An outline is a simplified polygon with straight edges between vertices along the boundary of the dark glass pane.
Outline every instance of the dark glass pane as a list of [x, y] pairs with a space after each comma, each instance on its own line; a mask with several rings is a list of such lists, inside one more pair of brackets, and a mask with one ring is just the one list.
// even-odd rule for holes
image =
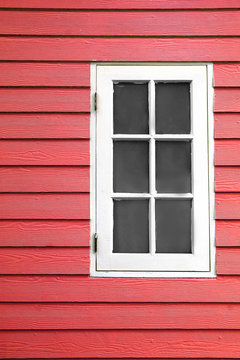
[[160, 200], [156, 200], [156, 253], [191, 253], [191, 212], [192, 200], [168, 200], [162, 199]]
[[114, 192], [148, 192], [149, 186], [149, 143], [146, 141], [114, 141], [113, 156], [113, 184]]
[[190, 83], [156, 83], [156, 133], [163, 134], [190, 134]]
[[191, 142], [185, 141], [156, 141], [156, 186], [157, 192], [164, 193], [180, 193], [191, 192]]
[[113, 253], [149, 253], [149, 200], [114, 200], [114, 219], [113, 242]]
[[114, 134], [147, 134], [149, 130], [148, 125], [148, 83], [142, 84], [123, 82], [118, 83], [114, 84]]

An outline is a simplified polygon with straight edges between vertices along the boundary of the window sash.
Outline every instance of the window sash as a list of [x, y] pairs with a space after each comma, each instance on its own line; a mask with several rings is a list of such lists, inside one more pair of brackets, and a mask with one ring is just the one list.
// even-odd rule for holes
[[[209, 198], [208, 143], [207, 84], [207, 65], [185, 66], [141, 66], [97, 65], [97, 90], [98, 102], [97, 125], [97, 144], [96, 148], [97, 164], [97, 180], [96, 202], [98, 245], [96, 264], [97, 271], [149, 271], [153, 272], [166, 271], [202, 271], [207, 273], [210, 269]], [[161, 141], [167, 139], [192, 140], [193, 151], [192, 158], [193, 223], [193, 240], [193, 254], [156, 254], [154, 238], [155, 233], [154, 198], [168, 197], [177, 198], [192, 197], [192, 194], [158, 194], [154, 193], [155, 185], [155, 158], [154, 139]], [[112, 253], [113, 235], [113, 197], [137, 198], [149, 197], [151, 209], [151, 231], [150, 254], [124, 254]], [[112, 143], [113, 139], [145, 139], [150, 141], [150, 166], [151, 176], [150, 189], [152, 196], [148, 194], [113, 194], [113, 147]], [[113, 135], [113, 81], [139, 80], [149, 81], [150, 91], [150, 130], [149, 135]], [[187, 81], [191, 82], [191, 102], [192, 122], [190, 135], [176, 135], [170, 134], [158, 135], [154, 133], [155, 124], [154, 97], [154, 81]]]

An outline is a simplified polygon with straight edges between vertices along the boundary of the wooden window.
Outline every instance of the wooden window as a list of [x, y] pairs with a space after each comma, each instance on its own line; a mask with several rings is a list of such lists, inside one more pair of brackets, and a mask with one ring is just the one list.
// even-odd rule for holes
[[92, 95], [96, 93], [97, 107], [92, 113], [92, 170], [91, 179], [92, 185], [91, 204], [92, 236], [97, 238], [97, 250], [92, 241], [91, 258], [91, 275], [96, 276], [152, 276], [209, 277], [215, 275], [214, 231], [213, 208], [213, 127], [212, 104], [212, 66], [207, 64], [96, 64], [92, 66]]

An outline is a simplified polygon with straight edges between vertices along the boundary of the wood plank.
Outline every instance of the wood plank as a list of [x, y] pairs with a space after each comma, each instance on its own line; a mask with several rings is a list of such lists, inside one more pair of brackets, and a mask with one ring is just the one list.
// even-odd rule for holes
[[240, 65], [239, 63], [236, 63], [232, 64], [214, 64], [214, 86], [217, 87], [239, 87], [240, 85]]
[[220, 166], [225, 165], [229, 166], [233, 166], [240, 165], [240, 141], [238, 140], [216, 140], [215, 143], [215, 165]]
[[239, 304], [180, 304], [152, 304], [149, 303], [145, 304], [128, 303], [124, 304], [103, 304], [55, 303], [51, 304], [47, 303], [21, 304], [14, 303], [8, 304], [0, 303], [0, 330], [24, 330], [37, 329], [35, 330], [74, 329], [239, 329], [240, 308]]
[[43, 89], [15, 88], [0, 88], [0, 112], [90, 112], [90, 94], [89, 89], [83, 88], [79, 89], [53, 88], [54, 89], [47, 88]]
[[90, 180], [89, 167], [48, 167], [38, 167], [34, 166], [22, 167], [19, 166], [15, 167], [0, 166], [0, 192], [89, 192], [90, 188]]
[[240, 273], [240, 249], [238, 248], [220, 248], [218, 249], [217, 250], [217, 255], [216, 259], [217, 263], [217, 274], [226, 275], [239, 275]]
[[209, 330], [142, 330], [105, 330], [104, 332], [96, 330], [77, 330], [47, 331], [42, 330], [38, 331], [2, 331], [0, 343], [0, 356], [5, 359], [12, 358], [37, 358], [42, 357], [49, 358], [64, 357], [62, 358], [91, 357], [108, 358], [117, 356], [123, 358], [127, 357], [146, 358], [158, 357], [201, 358], [209, 357], [232, 358], [239, 358], [240, 354], [240, 332], [235, 330], [217, 330], [213, 331]]
[[227, 193], [229, 194], [223, 193], [217, 193], [215, 197], [215, 205], [216, 219], [233, 219], [239, 220], [240, 218], [240, 193]]
[[215, 93], [214, 110], [216, 112], [239, 112], [240, 110], [240, 88], [216, 88], [214, 92]]
[[219, 248], [221, 246], [225, 247], [228, 246], [233, 247], [235, 246], [240, 247], [240, 221], [231, 221], [227, 220], [227, 221], [222, 220], [218, 220], [217, 222], [216, 220], [216, 244]]
[[89, 114], [55, 114], [50, 113], [46, 114], [38, 113], [31, 114], [23, 113], [25, 114], [17, 113], [8, 114], [0, 113], [0, 138], [25, 138], [23, 139], [32, 138], [78, 138], [89, 138], [90, 123]]
[[108, 302], [128, 302], [141, 303], [146, 302], [150, 303], [155, 302], [170, 302], [168, 303], [180, 302], [193, 303], [191, 302], [206, 303], [212, 302], [221, 303], [225, 302], [240, 303], [240, 276], [221, 276], [211, 279], [191, 278], [187, 279], [175, 278], [171, 279], [151, 278], [93, 278], [85, 276], [72, 275], [60, 275], [56, 276], [52, 275], [33, 276], [27, 275], [6, 275], [0, 277], [1, 302], [6, 302]]
[[240, 113], [216, 113], [215, 112], [214, 117], [215, 138], [219, 139], [222, 138], [236, 138], [234, 139], [240, 138]]
[[0, 165], [89, 165], [89, 140], [0, 140]]
[[240, 190], [240, 167], [215, 167], [215, 191], [218, 192], [239, 192]]
[[27, 8], [44, 9], [42, 8], [51, 9], [49, 8], [56, 9], [199, 9], [232, 8], [239, 9], [239, 4], [238, 0], [213, 0], [210, 2], [206, 0], [188, 1], [190, 0], [160, 0], [150, 0], [146, 2], [145, 0], [123, 0], [119, 1], [111, 0], [91, 0], [90, 4], [83, 0], [52, 0], [49, 4], [49, 0], [35, 0], [33, 3], [32, 0], [23, 0], [20, 2], [17, 0], [2, 0], [0, 8]]
[[[54, 87], [59, 86], [65, 87], [70, 86], [86, 87], [90, 86], [90, 64], [84, 63], [16, 63], [2, 62], [0, 68], [0, 86], [50, 86]], [[1, 20], [6, 20], [6, 12], [4, 12]], [[18, 18], [21, 18], [21, 11], [20, 13]]]
[[[159, 358], [153, 357], [155, 358], [151, 358], [151, 360], [168, 360], [170, 359], [165, 357], [163, 358]], [[204, 358], [204, 360], [219, 360], [219, 357], [218, 359], [214, 358]], [[132, 358], [133, 357], [129, 358], [124, 358], [124, 360], [137, 360], [137, 358]], [[84, 358], [76, 358], [73, 360], [86, 360], [86, 358], [82, 359]], [[118, 360], [118, 358], [108, 358], [108, 360]], [[91, 358], [91, 360], [99, 360], [99, 358]], [[179, 358], [171, 358], [171, 360], [179, 360]], [[189, 358], [188, 358], [184, 358], [184, 360], [193, 360]], [[55, 360], [63, 360], [59, 358], [56, 359], [55, 357]], [[41, 359], [38, 358], [37, 360], [44, 360], [43, 358]], [[228, 358], [229, 359], [224, 359], [227, 360], [232, 360]], [[193, 359], [196, 360], [200, 360], [198, 359]]]
[[90, 246], [90, 225], [88, 220], [15, 220], [0, 220], [0, 246], [11, 246], [16, 247], [27, 246], [35, 247], [55, 246], [53, 247], [62, 246]]
[[240, 38], [235, 37], [225, 38], [144, 38], [78, 38], [56, 37], [52, 38], [46, 37], [12, 37], [1, 37], [0, 42], [0, 60], [21, 60], [25, 61], [29, 60], [62, 61], [90, 61], [94, 60], [101, 61], [212, 61], [239, 61], [240, 43]]
[[52, 248], [44, 247], [46, 248], [29, 248], [25, 247], [19, 248], [10, 248], [0, 248], [0, 273], [3, 274], [88, 274], [89, 272], [90, 253], [89, 248], [79, 248], [75, 247], [69, 248], [64, 247]]
[[67, 193], [47, 194], [42, 194], [33, 193], [29, 194], [0, 194], [0, 218], [5, 219], [89, 219], [89, 194], [85, 193], [80, 194], [76, 193], [66, 194]]
[[194, 36], [235, 36], [240, 35], [240, 30], [239, 25], [240, 19], [240, 15], [239, 11], [183, 11], [179, 12], [167, 11], [143, 11], [115, 12], [103, 11], [99, 12], [87, 11], [82, 12], [46, 11], [11, 11], [2, 11], [2, 20], [0, 26], [0, 34], [23, 35], [58, 35], [119, 36], [185, 36], [189, 35]]

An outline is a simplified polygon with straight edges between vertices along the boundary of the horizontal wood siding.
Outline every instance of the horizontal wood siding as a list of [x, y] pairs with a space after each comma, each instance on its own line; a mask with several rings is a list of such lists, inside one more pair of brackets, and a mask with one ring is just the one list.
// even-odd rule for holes
[[0, 232], [1, 236], [0, 241], [0, 246], [7, 247], [19, 247], [26, 246], [31, 247], [52, 246], [56, 247], [73, 246], [81, 246], [79, 247], [89, 246], [90, 228], [89, 220], [46, 220], [40, 219], [38, 220], [0, 220]]
[[25, 194], [21, 193], [15, 194], [5, 194], [0, 194], [0, 218], [7, 219], [89, 219], [89, 194], [85, 193], [43, 193], [35, 193]]
[[1, 293], [1, 301], [4, 302], [104, 302], [110, 303], [115, 302], [133, 303], [138, 302], [142, 303], [161, 302], [207, 303], [240, 302], [240, 276], [226, 276], [218, 275], [216, 279], [143, 279], [139, 278], [135, 279], [129, 278], [93, 278], [85, 276], [75, 275], [60, 275], [56, 276], [52, 275], [4, 275], [0, 277]]
[[192, 61], [196, 59], [200, 61], [239, 61], [240, 37], [189, 37], [179, 38], [171, 37], [167, 38], [163, 37], [151, 38], [142, 37], [138, 38], [130, 37], [124, 38], [108, 37], [60, 37], [10, 36], [4, 36], [0, 38], [0, 60], [6, 61], [10, 58], [13, 60], [25, 61], [29, 60], [40, 61], [90, 61], [92, 60], [103, 61]]
[[147, 2], [144, 0], [122, 0], [118, 2], [114, 0], [92, 0], [88, 3], [84, 0], [53, 0], [50, 2], [47, 0], [36, 0], [33, 2], [30, 0], [23, 0], [20, 2], [17, 0], [3, 0], [1, 3], [1, 8], [15, 8], [56, 9], [126, 9], [196, 9], [233, 8], [239, 9], [239, 4], [238, 0], [213, 0], [210, 2], [206, 0], [189, 1], [187, 0], [160, 0], [150, 0]]
[[0, 165], [89, 165], [89, 140], [21, 140], [0, 140]]
[[[0, 6], [0, 272], [0, 359], [92, 359], [127, 360], [148, 359], [159, 360], [196, 359], [215, 360], [240, 358], [240, 109], [240, 23], [239, 0], [120, 0], [57, 0], [2, 0]], [[216, 193], [216, 239], [217, 277], [212, 279], [104, 278], [90, 278], [90, 178], [90, 63], [96, 61], [163, 61], [214, 62], [215, 189]]]
[[[89, 166], [57, 166], [53, 167], [45, 166], [18, 166], [14, 167], [8, 166], [0, 166], [0, 192], [89, 192], [90, 188], [89, 183]], [[38, 182], [40, 178], [42, 182]]]
[[240, 19], [240, 12], [234, 11], [197, 11], [186, 11], [176, 12], [170, 11], [158, 12], [154, 11], [108, 12], [94, 12], [90, 11], [80, 12], [59, 12], [41, 11], [37, 12], [31, 11], [22, 11], [20, 16], [19, 11], [5, 11], [3, 19], [0, 25], [0, 30], [1, 34], [8, 34], [15, 35], [19, 34], [26, 35], [55, 35], [120, 36], [159, 36], [170, 35], [174, 36], [189, 35], [224, 35], [234, 35], [232, 36], [240, 35], [240, 29], [239, 25]]
[[90, 118], [89, 114], [83, 113], [34, 113], [0, 113], [0, 138], [3, 139], [41, 139], [69, 139], [73, 138], [78, 139], [88, 139], [90, 135], [89, 132]]
[[106, 359], [113, 357], [130, 357], [144, 358], [165, 357], [170, 358], [178, 356], [180, 349], [182, 357], [191, 357], [195, 359], [199, 356], [203, 358], [208, 357], [235, 358], [239, 358], [240, 354], [239, 342], [240, 340], [240, 332], [233, 330], [169, 330], [105, 330], [99, 333], [99, 330], [75, 330], [51, 331], [49, 336], [49, 331], [40, 330], [38, 331], [4, 331], [1, 333], [0, 348], [0, 356], [4, 358], [18, 358], [46, 357], [59, 358], [60, 356], [73, 358], [78, 357], [86, 358], [97, 357]]
[[11, 88], [0, 88], [0, 108], [2, 112], [89, 112], [90, 108], [90, 100], [89, 89], [73, 89], [49, 88], [45, 89]]
[[[33, 63], [29, 62], [19, 63], [2, 62], [0, 70], [0, 86], [27, 86], [50, 87], [90, 87], [90, 68], [88, 63], [73, 63], [69, 64], [58, 62], [60, 63], [43, 63], [39, 62]], [[17, 19], [21, 18], [21, 13], [17, 12]], [[6, 14], [5, 11], [3, 19], [6, 20]]]
[[216, 303], [195, 304], [177, 303], [149, 303], [145, 304], [137, 303], [112, 303], [108, 304], [104, 303], [55, 303], [51, 304], [47, 303], [36, 303], [32, 304], [24, 303], [6, 304], [2, 303], [0, 306], [0, 330], [21, 330], [30, 329], [52, 330], [59, 329], [63, 330], [84, 329], [188, 329], [239, 329], [240, 305], [231, 303], [222, 304]]

